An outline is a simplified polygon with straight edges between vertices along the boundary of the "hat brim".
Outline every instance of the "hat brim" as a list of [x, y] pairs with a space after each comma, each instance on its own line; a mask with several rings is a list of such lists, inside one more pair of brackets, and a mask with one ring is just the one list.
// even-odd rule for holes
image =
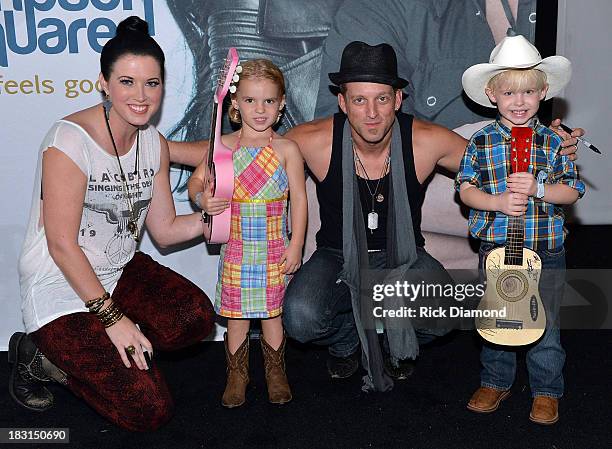
[[384, 75], [378, 74], [348, 73], [335, 72], [333, 73], [329, 73], [328, 76], [332, 83], [339, 86], [339, 85], [351, 82], [366, 82], [390, 85], [391, 86], [398, 89], [402, 89], [408, 85], [408, 81], [398, 77], [389, 77]]
[[544, 59], [536, 64], [509, 66], [504, 66], [488, 63], [479, 64], [469, 67], [464, 73], [462, 77], [462, 84], [465, 92], [471, 100], [485, 107], [495, 107], [486, 94], [485, 89], [490, 79], [502, 72], [513, 69], [537, 69], [543, 71], [547, 77], [548, 91], [545, 99], [547, 100], [558, 95], [568, 83], [571, 77], [571, 64], [569, 60], [562, 56], [551, 56]]

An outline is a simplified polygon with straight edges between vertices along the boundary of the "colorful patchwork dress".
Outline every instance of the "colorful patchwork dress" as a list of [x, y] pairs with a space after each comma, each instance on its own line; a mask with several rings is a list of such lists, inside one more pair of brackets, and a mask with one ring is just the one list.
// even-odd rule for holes
[[280, 163], [271, 146], [261, 147], [239, 147], [233, 154], [234, 180], [234, 193], [231, 205], [231, 228], [229, 240], [221, 249], [219, 265], [219, 276], [216, 289], [215, 308], [217, 314], [230, 318], [270, 318], [280, 315], [287, 279], [281, 272], [280, 259], [288, 244], [287, 229], [287, 205], [288, 183], [287, 173]]

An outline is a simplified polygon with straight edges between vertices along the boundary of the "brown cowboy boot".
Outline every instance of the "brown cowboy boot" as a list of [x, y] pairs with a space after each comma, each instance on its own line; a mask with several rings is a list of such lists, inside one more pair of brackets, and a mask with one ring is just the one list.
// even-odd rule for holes
[[530, 420], [536, 423], [544, 425], [550, 425], [556, 423], [559, 419], [558, 405], [559, 399], [545, 396], [534, 396], [530, 417]]
[[56, 382], [66, 386], [67, 382], [67, 374], [55, 366], [41, 353], [32, 340], [30, 336], [22, 332], [16, 332], [11, 337], [9, 343], [8, 359], [11, 370], [9, 376], [9, 392], [11, 397], [20, 405], [29, 410], [36, 411], [45, 411], [53, 406], [53, 395], [43, 384], [43, 382]]
[[276, 350], [269, 346], [262, 335], [260, 339], [264, 359], [265, 375], [268, 391], [269, 401], [274, 404], [283, 404], [289, 402], [292, 398], [291, 391], [288, 382], [285, 370], [285, 362], [284, 358], [286, 338], [283, 334], [283, 339], [278, 349]]
[[227, 381], [225, 390], [222, 397], [222, 405], [228, 408], [232, 408], [240, 406], [245, 403], [245, 398], [246, 388], [249, 382], [249, 338], [248, 334], [243, 342], [233, 355], [229, 351], [227, 340], [227, 332], [224, 335], [224, 343], [226, 356], [227, 370]]

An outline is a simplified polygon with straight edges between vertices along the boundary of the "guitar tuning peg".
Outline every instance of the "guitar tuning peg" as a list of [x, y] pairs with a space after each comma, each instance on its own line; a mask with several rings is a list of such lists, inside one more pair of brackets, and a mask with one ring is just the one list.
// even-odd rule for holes
[[238, 74], [234, 74], [233, 79], [232, 77], [232, 82], [236, 83], [238, 82], [240, 78]]
[[234, 94], [236, 91], [237, 90], [235, 85], [230, 85], [229, 89], [230, 93]]
[[239, 74], [242, 72], [242, 66], [238, 65], [236, 68], [235, 72]]

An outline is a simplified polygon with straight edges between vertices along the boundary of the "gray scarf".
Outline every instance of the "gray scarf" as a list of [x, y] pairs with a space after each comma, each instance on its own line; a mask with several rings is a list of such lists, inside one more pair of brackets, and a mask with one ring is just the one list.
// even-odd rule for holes
[[[371, 307], [363, 308], [360, 293], [361, 287], [361, 271], [369, 267], [367, 240], [356, 175], [354, 168], [354, 158], [350, 126], [347, 119], [343, 127], [342, 149], [343, 219], [343, 252], [344, 266], [339, 278], [349, 286], [357, 331], [361, 342], [363, 354], [363, 364], [368, 373], [364, 378], [363, 391], [389, 391], [393, 386], [393, 381], [384, 373], [382, 354]], [[406, 183], [400, 127], [397, 118], [393, 124], [390, 154], [390, 171], [389, 210], [387, 222], [387, 267], [390, 271], [386, 281], [391, 282], [402, 279], [406, 272], [417, 259], [414, 231]], [[385, 325], [391, 356], [397, 359], [415, 358], [418, 354], [418, 344], [414, 330], [408, 319], [400, 326], [391, 326]]]

